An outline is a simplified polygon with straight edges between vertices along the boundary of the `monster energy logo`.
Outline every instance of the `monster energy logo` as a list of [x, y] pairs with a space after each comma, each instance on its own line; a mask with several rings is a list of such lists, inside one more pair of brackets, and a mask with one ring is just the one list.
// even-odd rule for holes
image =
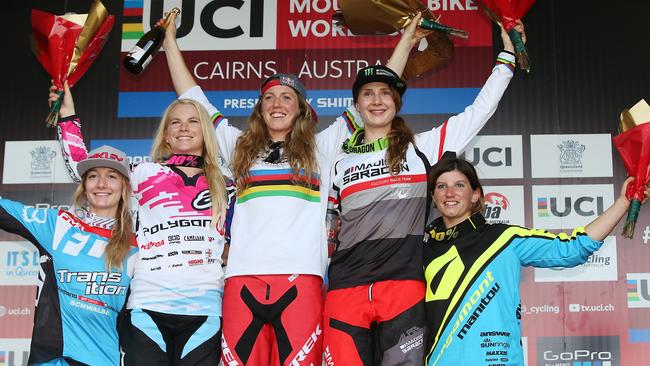
[[370, 76], [374, 74], [374, 69], [370, 68], [369, 68], [365, 70], [364, 69], [365, 76]]

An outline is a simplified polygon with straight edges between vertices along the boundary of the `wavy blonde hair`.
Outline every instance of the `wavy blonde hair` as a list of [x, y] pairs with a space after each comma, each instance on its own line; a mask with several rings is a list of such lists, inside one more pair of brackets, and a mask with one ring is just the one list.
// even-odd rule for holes
[[[313, 173], [319, 171], [315, 155], [315, 124], [312, 120], [311, 110], [307, 101], [297, 92], [300, 111], [294, 122], [291, 130], [287, 135], [283, 145], [283, 154], [287, 159], [291, 168], [296, 182], [309, 182]], [[248, 121], [248, 129], [237, 139], [232, 165], [232, 170], [238, 190], [244, 189], [247, 185], [247, 180], [250, 175], [250, 170], [261, 153], [265, 151], [270, 135], [261, 112], [262, 98], [259, 98]]]
[[219, 165], [220, 158], [217, 153], [217, 143], [211, 120], [205, 108], [199, 103], [190, 99], [177, 99], [168, 106], [163, 115], [154, 137], [151, 153], [152, 160], [157, 163], [163, 164], [174, 152], [166, 140], [165, 135], [170, 122], [170, 113], [179, 105], [191, 105], [195, 107], [198, 112], [202, 130], [203, 140], [202, 156], [204, 161], [203, 173], [206, 179], [208, 185], [212, 207], [212, 224], [216, 226], [225, 216], [225, 212], [227, 207], [227, 199], [226, 184]]
[[[121, 178], [122, 186], [121, 196], [118, 205], [117, 213], [115, 218], [116, 222], [112, 229], [111, 236], [107, 245], [104, 250], [105, 261], [108, 269], [116, 268], [121, 269], [123, 261], [131, 248], [134, 236], [132, 224], [132, 217], [129, 205], [131, 194], [131, 186], [128, 178], [116, 171]], [[81, 181], [74, 193], [73, 198], [73, 204], [77, 207], [89, 207], [89, 203], [86, 196], [85, 183], [89, 172], [94, 169], [90, 169], [82, 176]]]

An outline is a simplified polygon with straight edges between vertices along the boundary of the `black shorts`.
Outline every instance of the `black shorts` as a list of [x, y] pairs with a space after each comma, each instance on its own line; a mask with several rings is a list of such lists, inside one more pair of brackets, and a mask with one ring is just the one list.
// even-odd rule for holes
[[120, 333], [120, 341], [124, 355], [124, 366], [156, 365], [165, 366], [169, 365], [178, 366], [213, 366], [218, 365], [221, 354], [221, 316], [199, 316], [168, 314], [140, 309], [126, 310]]

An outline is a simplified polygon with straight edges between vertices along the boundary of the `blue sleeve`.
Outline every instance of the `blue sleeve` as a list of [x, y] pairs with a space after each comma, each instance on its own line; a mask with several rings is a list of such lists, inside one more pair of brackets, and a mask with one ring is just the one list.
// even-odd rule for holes
[[0, 229], [20, 236], [28, 240], [39, 247], [51, 253], [53, 239], [56, 223], [58, 210], [52, 209], [37, 209], [33, 207], [27, 206], [21, 203], [4, 199], [0, 199]]
[[601, 247], [603, 242], [594, 240], [589, 237], [583, 227], [576, 228], [570, 236], [563, 233], [557, 235], [543, 230], [536, 230], [514, 227], [509, 229], [519, 231], [514, 235], [517, 237], [511, 246], [519, 258], [523, 266], [529, 266], [546, 268], [551, 267], [573, 267], [585, 263], [590, 255]]

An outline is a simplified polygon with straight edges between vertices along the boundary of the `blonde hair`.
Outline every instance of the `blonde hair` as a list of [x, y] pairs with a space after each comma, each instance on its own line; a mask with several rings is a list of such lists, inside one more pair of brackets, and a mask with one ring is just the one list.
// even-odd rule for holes
[[[297, 92], [300, 114], [296, 117], [291, 130], [287, 135], [283, 145], [283, 153], [288, 161], [293, 173], [293, 179], [297, 182], [309, 182], [313, 173], [318, 170], [315, 154], [315, 124], [312, 120], [311, 111], [308, 102]], [[248, 121], [248, 129], [237, 139], [232, 165], [232, 172], [238, 189], [244, 189], [247, 185], [247, 178], [249, 178], [249, 172], [260, 154], [266, 149], [267, 144], [270, 139], [270, 135], [261, 112], [262, 97], [257, 102]]]
[[202, 156], [204, 160], [203, 173], [207, 181], [212, 207], [212, 224], [215, 226], [224, 218], [227, 206], [227, 201], [226, 184], [219, 165], [220, 158], [217, 153], [217, 144], [215, 134], [211, 120], [205, 108], [199, 103], [194, 100], [188, 99], [177, 99], [168, 106], [163, 115], [154, 137], [151, 153], [152, 160], [157, 163], [164, 164], [167, 158], [174, 154], [171, 147], [166, 140], [165, 134], [170, 122], [170, 115], [174, 108], [179, 105], [193, 105], [196, 109], [199, 116], [203, 138]]
[[[113, 227], [111, 232], [111, 236], [107, 245], [104, 250], [104, 254], [106, 265], [109, 270], [113, 268], [122, 268], [122, 262], [130, 250], [133, 240], [133, 235], [132, 218], [129, 205], [131, 194], [131, 186], [128, 178], [118, 172], [122, 183], [122, 190], [116, 216], [116, 222]], [[86, 196], [85, 184], [88, 174], [92, 169], [82, 175], [81, 181], [74, 193], [73, 198], [73, 204], [77, 207], [88, 207], [89, 203]]]

